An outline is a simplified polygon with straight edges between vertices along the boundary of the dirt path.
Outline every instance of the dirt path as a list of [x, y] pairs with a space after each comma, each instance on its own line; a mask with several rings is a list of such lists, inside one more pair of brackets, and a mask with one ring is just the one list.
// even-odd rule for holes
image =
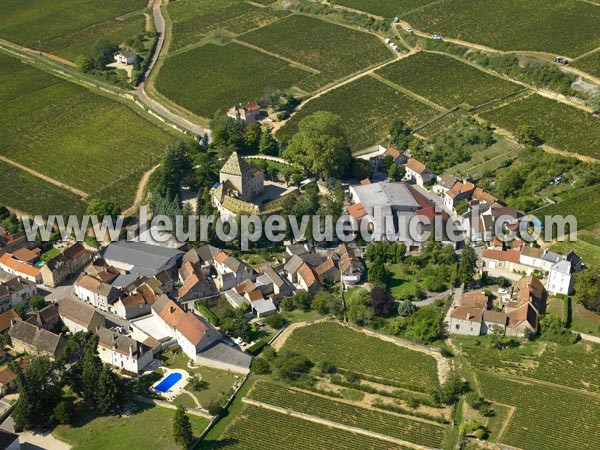
[[331, 421], [314, 416], [302, 413], [250, 399], [245, 397], [241, 400], [246, 404], [269, 410], [275, 412], [296, 418], [338, 429], [365, 436], [387, 442], [389, 442], [402, 447], [407, 447], [420, 450], [424, 450], [429, 448], [414, 443], [394, 438], [389, 436], [350, 426]]
[[122, 213], [127, 216], [134, 214], [136, 209], [140, 206], [143, 200], [143, 196], [145, 188], [150, 176], [160, 167], [159, 163], [152, 168], [144, 174], [139, 183], [136, 193], [135, 199], [133, 205]]
[[75, 194], [85, 200], [89, 197], [89, 194], [61, 182], [41, 173], [34, 170], [28, 167], [15, 162], [5, 157], [0, 156], [0, 160], [26, 172], [34, 176], [43, 180]]
[[306, 71], [317, 75], [321, 73], [320, 71], [307, 65], [298, 62], [292, 59], [286, 57], [277, 53], [271, 52], [261, 47], [242, 41], [236, 39], [232, 39], [234, 43], [244, 46], [262, 53], [289, 63], [291, 66], [295, 66], [300, 68]]
[[[530, 55], [548, 58], [552, 58], [557, 55], [552, 53], [537, 51], [515, 50], [504, 51], [483, 45], [454, 38], [443, 37], [444, 41], [458, 45], [475, 49], [489, 53], [503, 54]], [[561, 66], [561, 70], [572, 73], [587, 79], [600, 86], [600, 78], [583, 71], [570, 66]], [[399, 23], [394, 24], [394, 27], [412, 28], [415, 35], [429, 39], [433, 38], [433, 35], [414, 28], [409, 22], [400, 19]], [[571, 56], [569, 59], [573, 59]]]

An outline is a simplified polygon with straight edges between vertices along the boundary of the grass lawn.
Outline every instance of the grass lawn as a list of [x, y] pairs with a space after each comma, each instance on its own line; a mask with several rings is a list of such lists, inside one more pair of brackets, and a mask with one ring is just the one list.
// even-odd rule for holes
[[579, 304], [573, 303], [572, 320], [571, 329], [587, 334], [596, 336], [600, 336], [600, 314], [588, 310]]
[[[206, 408], [211, 401], [219, 401], [228, 396], [231, 389], [240, 376], [231, 372], [205, 367], [199, 367], [194, 369], [190, 369], [187, 364], [189, 359], [180, 351], [176, 353], [166, 352], [162, 354], [167, 358], [164, 361], [165, 366], [169, 368], [176, 368], [185, 370], [192, 374], [198, 374], [202, 376], [202, 380], [208, 382], [208, 388], [200, 391], [193, 390], [189, 385], [186, 389], [190, 391], [198, 400], [202, 406]], [[188, 400], [181, 399], [182, 403]]]
[[281, 312], [284, 317], [291, 323], [312, 321], [320, 319], [323, 317], [318, 312], [313, 310], [305, 312], [301, 310], [288, 311], [282, 310]]
[[387, 268], [389, 272], [389, 276], [387, 282], [387, 287], [391, 294], [397, 299], [403, 300], [414, 296], [417, 288], [417, 282], [412, 273], [402, 264], [387, 264]]
[[53, 247], [48, 250], [40, 255], [40, 259], [45, 262], [46, 262], [54, 258], [60, 254], [60, 250], [59, 250], [54, 247]]
[[[588, 234], [588, 230], [578, 232], [578, 240], [573, 242], [569, 241], [561, 242], [554, 244], [551, 248], [552, 251], [565, 254], [572, 249], [581, 257], [586, 265], [590, 267], [596, 267], [600, 266], [600, 245], [593, 243], [594, 234]], [[575, 217], [579, 217], [577, 213]], [[587, 242], [589, 238], [591, 242]], [[594, 232], [597, 233], [598, 229]]]
[[495, 170], [501, 166], [507, 160], [515, 158], [518, 154], [518, 152], [513, 151], [520, 146], [518, 143], [503, 136], [497, 134], [493, 137], [497, 140], [493, 145], [484, 150], [478, 151], [472, 154], [470, 160], [458, 164], [447, 169], [445, 173], [456, 176], [467, 175], [477, 178], [486, 171]]
[[[176, 450], [180, 448], [174, 443], [172, 436], [172, 422], [175, 411], [168, 409], [137, 403], [138, 413], [130, 417], [95, 417], [83, 414], [76, 417], [76, 423], [72, 426], [59, 426], [53, 431], [54, 436], [72, 445], [74, 450], [95, 450], [116, 449], [139, 450]], [[189, 415], [195, 436], [199, 436], [209, 423], [207, 419], [191, 415]]]

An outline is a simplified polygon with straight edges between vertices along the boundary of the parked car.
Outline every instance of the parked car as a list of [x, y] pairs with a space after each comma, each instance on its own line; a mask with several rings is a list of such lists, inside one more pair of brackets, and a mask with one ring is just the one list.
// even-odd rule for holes
[[436, 34], [434, 35], [433, 36], [433, 40], [436, 40], [441, 41], [442, 39], [441, 35]]

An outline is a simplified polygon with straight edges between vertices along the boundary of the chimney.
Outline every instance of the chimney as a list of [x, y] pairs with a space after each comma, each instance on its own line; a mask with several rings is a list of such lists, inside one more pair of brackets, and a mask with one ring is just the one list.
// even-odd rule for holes
[[170, 308], [169, 306], [169, 313], [172, 314], [175, 312], [175, 307], [171, 306]]

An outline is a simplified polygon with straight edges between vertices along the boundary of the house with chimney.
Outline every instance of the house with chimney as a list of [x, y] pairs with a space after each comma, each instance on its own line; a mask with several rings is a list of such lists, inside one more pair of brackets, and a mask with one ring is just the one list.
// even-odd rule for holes
[[105, 363], [117, 368], [122, 372], [128, 374], [137, 374], [141, 371], [153, 361], [154, 356], [152, 348], [125, 335], [103, 327], [98, 329], [96, 333], [99, 337], [98, 346], [98, 353], [101, 360]]
[[6, 277], [6, 281], [0, 281], [0, 312], [6, 311], [20, 304], [25, 305], [33, 295], [36, 295], [38, 291], [35, 283], [19, 276], [11, 276]]
[[64, 324], [71, 333], [84, 332], [90, 332], [95, 333], [97, 329], [105, 326], [105, 317], [90, 306], [81, 301], [70, 298], [64, 298], [58, 302], [59, 315]]
[[62, 334], [56, 334], [25, 321], [14, 321], [8, 333], [11, 339], [11, 348], [18, 353], [24, 353], [41, 356], [46, 356], [53, 359], [57, 357], [66, 344], [66, 340]]
[[59, 255], [47, 262], [40, 270], [43, 282], [47, 286], [54, 288], [66, 279], [74, 275], [89, 263], [94, 256], [94, 252], [85, 248], [81, 242], [76, 242], [61, 251]]

